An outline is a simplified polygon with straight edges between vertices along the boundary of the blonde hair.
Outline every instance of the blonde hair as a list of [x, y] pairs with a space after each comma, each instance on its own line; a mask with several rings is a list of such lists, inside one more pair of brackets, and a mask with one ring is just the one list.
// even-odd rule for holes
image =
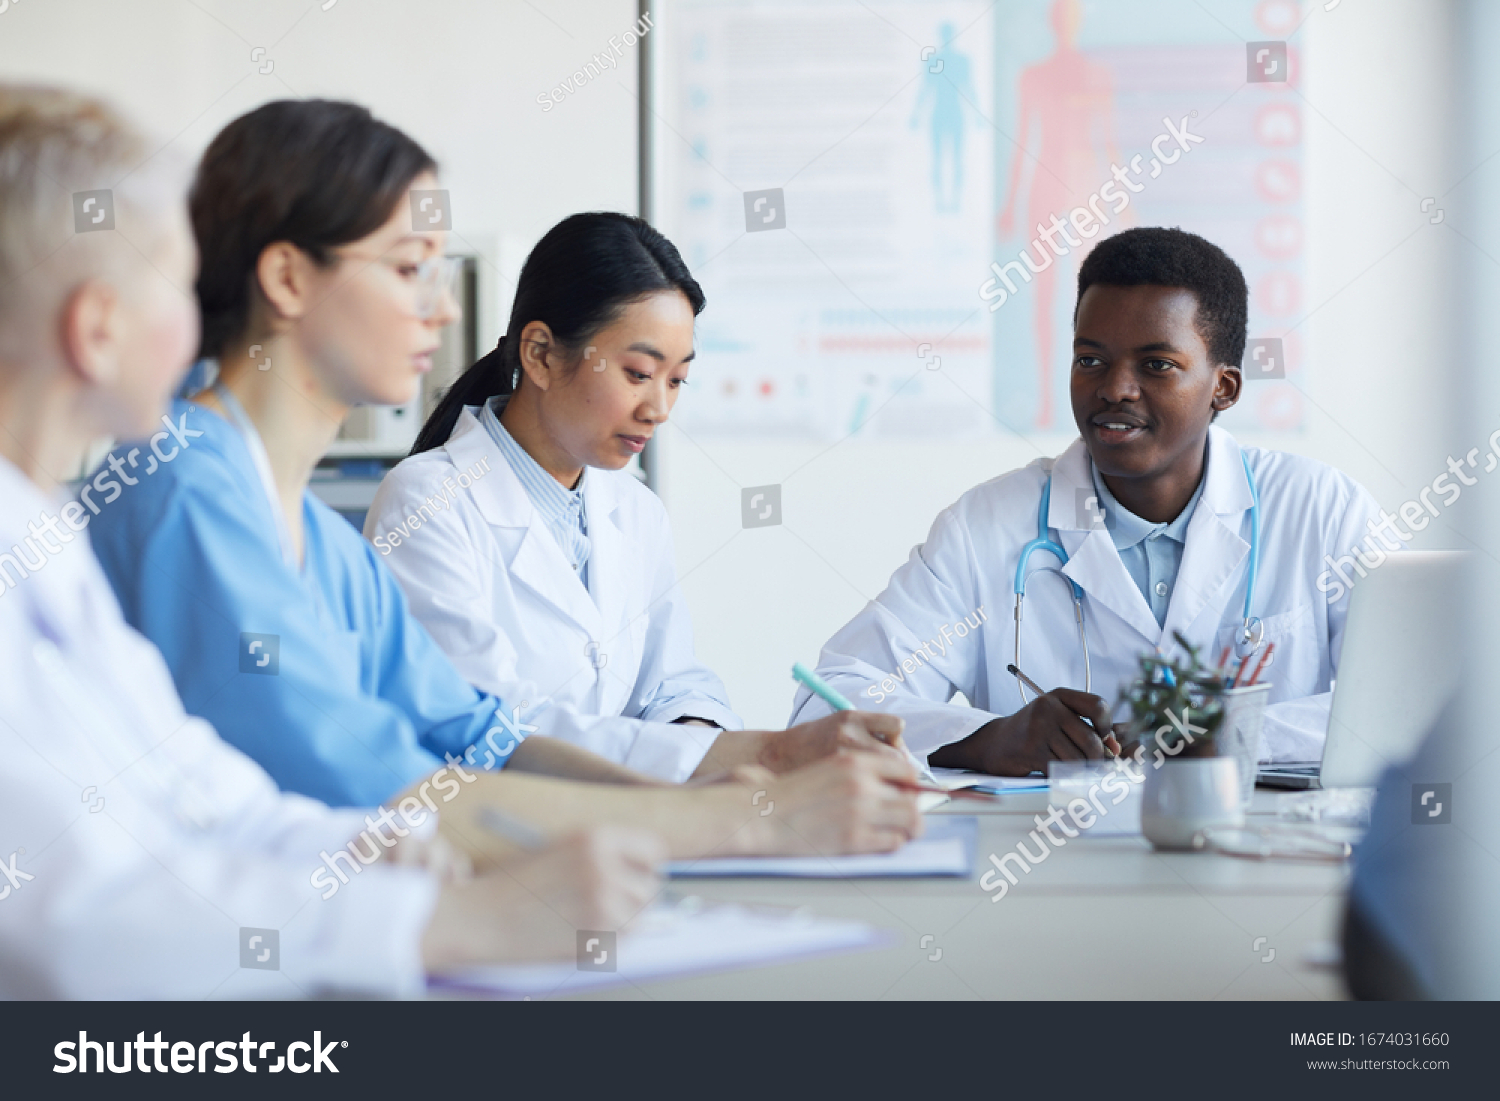
[[[144, 263], [155, 250], [171, 209], [184, 209], [187, 174], [182, 160], [167, 150], [154, 155], [146, 134], [104, 100], [58, 88], [0, 83], [0, 355], [27, 355], [36, 326], [49, 326], [60, 300], [86, 278], [120, 276], [122, 262]], [[107, 189], [112, 193], [115, 231], [83, 234], [75, 229], [75, 193]]]

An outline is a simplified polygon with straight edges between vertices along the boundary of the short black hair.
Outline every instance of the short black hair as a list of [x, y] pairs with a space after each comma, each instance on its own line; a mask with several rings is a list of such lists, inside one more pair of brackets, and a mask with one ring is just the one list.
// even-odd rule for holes
[[1096, 284], [1119, 286], [1159, 285], [1190, 290], [1197, 298], [1196, 325], [1215, 364], [1240, 367], [1247, 335], [1248, 289], [1241, 269], [1227, 253], [1206, 239], [1178, 228], [1142, 227], [1125, 230], [1100, 242], [1083, 261], [1078, 272], [1078, 303], [1088, 288]]
[[263, 249], [277, 241], [291, 242], [322, 266], [333, 262], [332, 248], [362, 239], [386, 224], [418, 175], [436, 168], [433, 158], [407, 134], [375, 118], [366, 108], [345, 102], [315, 99], [272, 101], [232, 121], [210, 143], [199, 166], [188, 204], [201, 256], [196, 287], [202, 322], [200, 356], [219, 356], [228, 342], [243, 335], [248, 325], [256, 267]]

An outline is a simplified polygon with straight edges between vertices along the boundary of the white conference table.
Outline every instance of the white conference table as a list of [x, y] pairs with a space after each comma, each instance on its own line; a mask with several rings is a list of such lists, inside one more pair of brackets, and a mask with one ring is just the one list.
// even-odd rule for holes
[[[1048, 811], [1045, 793], [1017, 793], [986, 801], [959, 799], [933, 813], [975, 814], [980, 826], [975, 872], [968, 879], [693, 879], [674, 882], [674, 892], [724, 902], [806, 908], [816, 915], [860, 920], [885, 930], [892, 940], [886, 947], [750, 969], [623, 985], [582, 996], [604, 999], [1332, 999], [1346, 997], [1340, 976], [1328, 964], [1330, 946], [1337, 941], [1348, 874], [1347, 864], [1247, 860], [1213, 853], [1157, 854], [1142, 837], [1081, 837], [1054, 851], [995, 903], [979, 884], [991, 852], [1002, 856], [1034, 827], [1033, 816]], [[1274, 822], [1277, 792], [1256, 791], [1247, 824]]]

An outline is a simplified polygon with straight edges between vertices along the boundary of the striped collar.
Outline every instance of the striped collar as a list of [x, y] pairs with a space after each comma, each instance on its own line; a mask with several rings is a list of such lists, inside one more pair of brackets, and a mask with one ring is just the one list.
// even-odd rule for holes
[[478, 418], [518, 479], [533, 505], [539, 512], [575, 570], [582, 570], [588, 559], [591, 546], [588, 536], [583, 484], [588, 480], [587, 467], [574, 489], [566, 489], [523, 448], [500, 422], [495, 409], [496, 399], [480, 407]]

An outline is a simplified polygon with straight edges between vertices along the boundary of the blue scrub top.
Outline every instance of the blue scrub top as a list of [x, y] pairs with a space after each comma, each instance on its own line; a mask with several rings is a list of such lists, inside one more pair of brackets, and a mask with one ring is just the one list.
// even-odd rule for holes
[[162, 651], [187, 711], [209, 720], [221, 736], [260, 763], [281, 787], [334, 805], [375, 806], [443, 766], [446, 753], [477, 767], [503, 767], [521, 736], [503, 702], [468, 685], [414, 617], [396, 580], [358, 531], [310, 492], [304, 494], [305, 559], [301, 574], [284, 562], [272, 509], [243, 438], [234, 426], [203, 406], [177, 400], [169, 415], [179, 430], [153, 454], [147, 444], [122, 445], [103, 463], [79, 496], [94, 514], [89, 527], [94, 549], [130, 623]]

